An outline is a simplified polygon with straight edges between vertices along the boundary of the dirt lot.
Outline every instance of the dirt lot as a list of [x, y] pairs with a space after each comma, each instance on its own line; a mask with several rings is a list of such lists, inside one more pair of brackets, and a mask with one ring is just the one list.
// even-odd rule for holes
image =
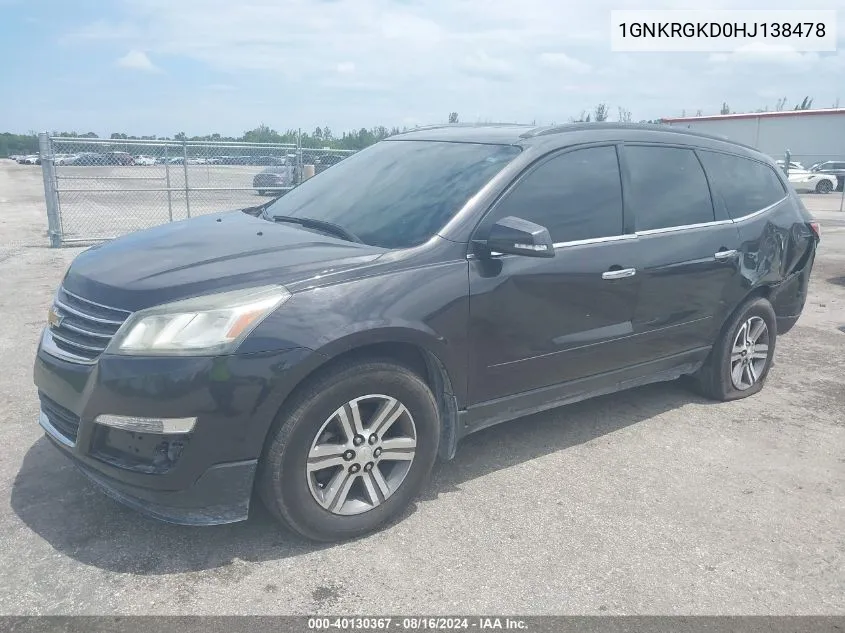
[[778, 340], [777, 361], [765, 390], [755, 397], [728, 404], [708, 403], [674, 384], [651, 386], [541, 414], [484, 431], [464, 441], [454, 462], [438, 465], [430, 485], [402, 522], [366, 539], [319, 548], [280, 532], [261, 508], [244, 524], [209, 528], [178, 528], [143, 518], [102, 496], [46, 442], [36, 422], [37, 400], [31, 377], [32, 357], [52, 293], [78, 249], [47, 250], [39, 169], [0, 162], [0, 312], [9, 325], [0, 334], [4, 378], [0, 383], [0, 442], [6, 451], [0, 463], [0, 614], [134, 613], [347, 613], [800, 614], [845, 614], [845, 258], [845, 215], [838, 213], [839, 196], [806, 196], [824, 228], [807, 310], [794, 331]]

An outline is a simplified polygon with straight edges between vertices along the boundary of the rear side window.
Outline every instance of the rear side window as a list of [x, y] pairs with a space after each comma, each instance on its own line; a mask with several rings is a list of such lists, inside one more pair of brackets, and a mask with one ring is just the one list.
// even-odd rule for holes
[[485, 223], [491, 223], [507, 216], [516, 216], [546, 227], [554, 243], [566, 242], [621, 235], [623, 230], [623, 217], [621, 183], [617, 154], [614, 146], [599, 146], [572, 151], [551, 158], [524, 177], [496, 207]]
[[736, 156], [706, 151], [699, 151], [699, 155], [708, 175], [716, 200], [723, 204], [731, 218], [736, 219], [753, 213], [771, 205], [782, 199], [786, 194], [785, 188], [773, 169], [766, 164]]
[[668, 228], [710, 222], [714, 221], [714, 211], [706, 176], [693, 150], [678, 148], [655, 146], [625, 146], [626, 161], [631, 178], [630, 189], [627, 195], [636, 218], [636, 230], [641, 231]]

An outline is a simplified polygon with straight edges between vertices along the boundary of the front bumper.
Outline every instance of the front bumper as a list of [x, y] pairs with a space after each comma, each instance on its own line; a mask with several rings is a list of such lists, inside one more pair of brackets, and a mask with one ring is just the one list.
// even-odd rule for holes
[[[56, 358], [39, 346], [34, 368], [34, 379], [41, 401], [39, 422], [54, 445], [71, 459], [95, 483], [116, 500], [161, 520], [190, 525], [226, 523], [247, 519], [257, 462], [267, 433], [284, 398], [306, 372], [314, 355], [310, 350], [299, 348], [283, 351], [210, 357], [135, 357], [102, 355], [95, 363], [83, 365]], [[101, 414], [156, 418], [197, 417], [191, 433], [166, 435], [128, 431], [99, 425], [93, 421]]]

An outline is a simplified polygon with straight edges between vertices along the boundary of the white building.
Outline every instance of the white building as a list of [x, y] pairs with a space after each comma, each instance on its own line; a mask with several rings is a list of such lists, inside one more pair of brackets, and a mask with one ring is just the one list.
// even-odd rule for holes
[[815, 163], [830, 160], [845, 160], [845, 108], [733, 114], [694, 117], [664, 118], [663, 123], [719, 136], [754, 147], [776, 159], [783, 159], [786, 149], [791, 152], [792, 160], [802, 162], [806, 168]]

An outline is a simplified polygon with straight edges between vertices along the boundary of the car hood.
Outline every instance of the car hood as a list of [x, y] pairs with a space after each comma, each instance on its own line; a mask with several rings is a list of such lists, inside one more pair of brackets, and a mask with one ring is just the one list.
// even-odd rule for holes
[[277, 283], [288, 284], [364, 266], [374, 261], [386, 251], [380, 248], [349, 242], [315, 233], [289, 224], [278, 224], [236, 211], [203, 216], [141, 231], [91, 248], [76, 257], [62, 282], [65, 289], [86, 299], [105, 305], [133, 311], [179, 299], [231, 289]]

